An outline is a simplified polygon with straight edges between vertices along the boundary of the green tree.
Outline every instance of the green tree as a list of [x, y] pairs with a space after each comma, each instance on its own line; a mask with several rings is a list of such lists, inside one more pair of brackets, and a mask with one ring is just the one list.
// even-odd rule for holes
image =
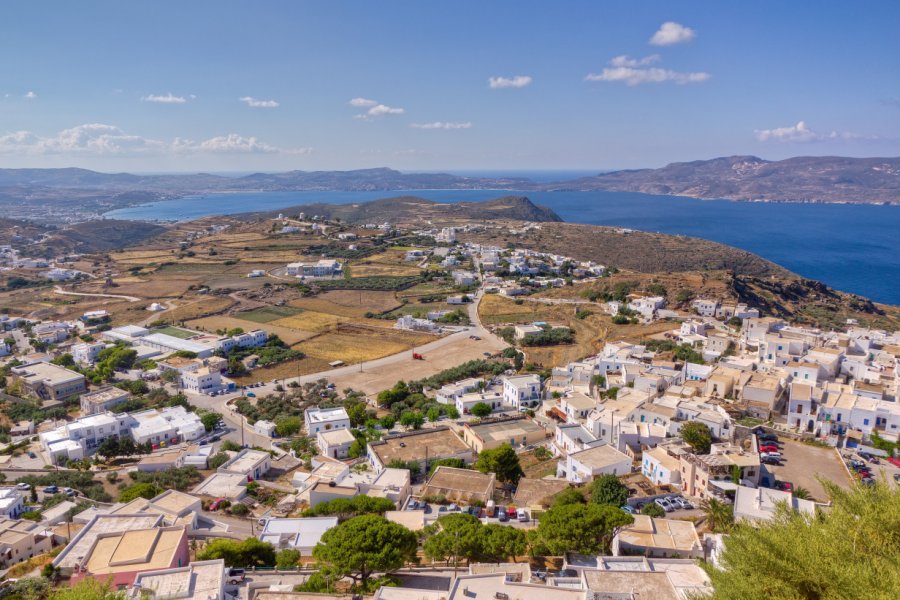
[[726, 537], [718, 568], [709, 563], [702, 565], [710, 576], [714, 590], [712, 600], [829, 599], [863, 600], [896, 598], [900, 581], [900, 488], [882, 483], [871, 486], [857, 486], [848, 490], [824, 481], [827, 495], [833, 500], [830, 508], [811, 515], [792, 511], [785, 504], [777, 509], [773, 520], [753, 525], [740, 524]]
[[690, 445], [696, 454], [708, 454], [710, 450], [712, 439], [709, 427], [703, 423], [696, 421], [691, 421], [684, 424], [681, 429], [680, 434], [686, 443]]
[[477, 417], [482, 418], [486, 417], [491, 414], [492, 410], [490, 406], [486, 403], [482, 402], [477, 402], [470, 410], [471, 414]]
[[153, 483], [135, 483], [124, 490], [119, 496], [118, 501], [123, 503], [127, 503], [137, 498], [142, 498], [151, 499], [160, 494], [164, 490]]
[[416, 411], [407, 411], [401, 414], [400, 421], [401, 425], [410, 429], [417, 430], [421, 428], [424, 423], [424, 418], [420, 412]]
[[666, 514], [664, 509], [654, 502], [650, 502], [645, 504], [641, 510], [641, 514], [654, 518], [664, 518]]
[[254, 538], [248, 538], [241, 541], [222, 538], [213, 539], [202, 551], [197, 554], [197, 560], [209, 560], [224, 559], [225, 565], [233, 567], [245, 567], [274, 566], [276, 562], [276, 551], [273, 545]]
[[807, 500], [811, 498], [811, 494], [808, 489], [804, 488], [800, 486], [793, 489], [792, 496], [795, 498]]
[[389, 575], [415, 558], [417, 547], [417, 539], [415, 534], [401, 525], [389, 521], [378, 515], [363, 515], [351, 519], [325, 532], [320, 541], [313, 550], [313, 557], [324, 565], [324, 570], [335, 577], [350, 577], [356, 585], [363, 589], [367, 588], [369, 580], [374, 573], [384, 573]]
[[438, 421], [441, 415], [441, 410], [437, 407], [430, 407], [426, 413], [426, 417], [429, 422], [434, 422]]
[[611, 505], [617, 507], [624, 505], [627, 501], [628, 497], [628, 488], [620, 481], [616, 475], [606, 474], [599, 477], [595, 478], [591, 485], [591, 498], [594, 503]]
[[572, 504], [586, 504], [587, 501], [583, 493], [580, 489], [570, 487], [565, 489], [554, 498], [553, 506], [560, 506]]
[[452, 420], [459, 419], [460, 414], [456, 407], [451, 405], [445, 406], [445, 413], [448, 418]]
[[276, 556], [276, 564], [277, 568], [285, 570], [286, 569], [293, 569], [298, 566], [301, 555], [300, 551], [292, 548], [288, 548], [278, 552]]
[[301, 429], [303, 421], [299, 416], [290, 416], [276, 419], [275, 424], [276, 425], [275, 430], [279, 437], [288, 437], [297, 434]]
[[479, 455], [475, 464], [475, 468], [483, 473], [494, 473], [500, 483], [510, 483], [514, 484], [518, 483], [519, 479], [524, 476], [524, 472], [521, 467], [518, 456], [513, 448], [508, 444], [504, 444], [496, 448], [482, 451]]
[[529, 533], [533, 555], [561, 555], [567, 552], [573, 552], [596, 555], [608, 552], [613, 538], [620, 528], [633, 523], [633, 517], [616, 507], [608, 505], [590, 504], [570, 504], [559, 506], [553, 506], [539, 517], [538, 527]]
[[393, 415], [388, 414], [382, 417], [379, 421], [382, 428], [390, 430], [395, 426], [396, 420]]
[[509, 558], [513, 558], [524, 555], [527, 549], [527, 537], [524, 530], [499, 524], [489, 524], [483, 526], [479, 536], [481, 540], [481, 560], [491, 562], [502, 562]]
[[216, 425], [221, 419], [221, 415], [215, 412], [204, 412], [200, 417], [201, 421], [207, 433], [213, 431]]
[[480, 537], [480, 532], [483, 526], [480, 520], [475, 516], [463, 513], [455, 513], [440, 517], [435, 524], [430, 526], [424, 531], [425, 539], [423, 546], [423, 551], [428, 558], [437, 561], [449, 561], [452, 557], [454, 564], [462, 558], [468, 561], [478, 560], [482, 553], [482, 541]]
[[210, 469], [214, 470], [221, 466], [231, 458], [227, 453], [223, 452], [219, 452], [208, 459], [208, 464]]
[[700, 507], [704, 512], [705, 517], [708, 528], [713, 532], [717, 532], [726, 533], [731, 530], [734, 521], [733, 506], [715, 498], [702, 501]]
[[366, 495], [358, 495], [351, 498], [338, 498], [318, 504], [314, 507], [304, 511], [303, 517], [336, 516], [342, 521], [364, 514], [377, 514], [382, 515], [388, 511], [397, 509], [393, 502], [386, 498], [374, 497]]

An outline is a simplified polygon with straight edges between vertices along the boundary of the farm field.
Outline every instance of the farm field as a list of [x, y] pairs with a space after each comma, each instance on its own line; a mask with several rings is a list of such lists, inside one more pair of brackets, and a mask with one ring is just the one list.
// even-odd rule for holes
[[239, 327], [247, 331], [254, 329], [261, 329], [270, 334], [277, 335], [285, 344], [292, 346], [317, 335], [313, 332], [274, 325], [270, 323], [260, 323], [227, 316], [212, 316], [193, 320], [186, 323], [187, 326], [209, 332], [225, 329], [226, 330]]
[[318, 333], [324, 331], [335, 328], [341, 323], [348, 321], [348, 318], [322, 312], [308, 311], [304, 311], [298, 314], [273, 321], [269, 324], [276, 326]]
[[353, 328], [345, 331], [328, 332], [299, 344], [294, 347], [311, 357], [320, 359], [326, 362], [341, 360], [349, 364], [371, 360], [409, 350], [415, 346], [433, 341], [438, 338], [433, 336], [396, 331], [380, 331], [363, 328]]
[[301, 312], [303, 310], [289, 306], [269, 306], [239, 313], [235, 315], [238, 318], [256, 323], [268, 323], [280, 319], [293, 316]]
[[302, 309], [347, 317], [362, 317], [367, 312], [381, 313], [395, 309], [401, 305], [394, 292], [383, 291], [353, 290], [336, 290], [322, 293], [314, 297], [296, 299], [289, 302], [290, 306]]
[[268, 367], [262, 367], [253, 369], [251, 373], [241, 377], [235, 377], [234, 380], [240, 385], [245, 385], [249, 383], [264, 382], [291, 377], [295, 377], [328, 370], [330, 367], [328, 361], [318, 358], [308, 356], [301, 359], [287, 361]]
[[236, 303], [232, 299], [224, 297], [206, 297], [199, 300], [187, 302], [170, 310], [164, 312], [160, 314], [159, 318], [171, 323], [176, 323], [201, 318], [206, 315], [215, 314], [227, 310]]

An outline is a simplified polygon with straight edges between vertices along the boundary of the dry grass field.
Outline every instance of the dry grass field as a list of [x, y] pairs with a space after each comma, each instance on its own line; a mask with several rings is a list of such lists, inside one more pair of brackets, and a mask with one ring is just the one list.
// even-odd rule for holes
[[322, 332], [328, 330], [334, 329], [341, 323], [348, 321], [348, 318], [326, 313], [311, 311], [304, 311], [299, 314], [279, 319], [271, 322], [270, 325], [312, 332]]
[[261, 329], [271, 334], [277, 335], [282, 341], [291, 346], [295, 345], [316, 335], [314, 332], [306, 331], [274, 325], [273, 323], [259, 323], [226, 316], [213, 316], [187, 321], [186, 326], [203, 331], [212, 332], [223, 329], [242, 328], [246, 331], [254, 329]]
[[416, 262], [404, 260], [406, 250], [393, 249], [362, 259], [354, 261], [349, 265], [353, 277], [385, 276], [399, 276], [418, 275], [421, 271]]
[[288, 361], [269, 367], [263, 367], [254, 369], [246, 376], [233, 378], [240, 385], [244, 385], [250, 383], [271, 381], [277, 379], [282, 379], [290, 377], [295, 377], [328, 370], [329, 366], [328, 361], [318, 358], [308, 356], [301, 359]]
[[436, 337], [392, 330], [382, 331], [361, 327], [343, 327], [339, 331], [325, 333], [293, 347], [312, 357], [321, 359], [327, 362], [342, 360], [349, 364], [371, 360], [398, 353], [428, 342], [433, 341]]
[[208, 315], [213, 315], [225, 311], [231, 307], [236, 303], [231, 298], [223, 297], [205, 297], [198, 300], [185, 302], [171, 309], [160, 314], [160, 318], [169, 322], [181, 322], [201, 318]]
[[384, 291], [375, 291], [337, 290], [322, 293], [314, 297], [302, 298], [290, 301], [291, 306], [308, 310], [336, 315], [345, 317], [360, 318], [367, 312], [377, 313], [391, 311], [402, 304], [397, 300], [394, 292]]

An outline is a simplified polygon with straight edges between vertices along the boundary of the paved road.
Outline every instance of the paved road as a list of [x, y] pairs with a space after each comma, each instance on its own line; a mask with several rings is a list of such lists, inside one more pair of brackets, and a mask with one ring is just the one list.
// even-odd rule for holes
[[60, 286], [54, 286], [54, 292], [58, 294], [74, 296], [93, 297], [117, 299], [123, 299], [132, 302], [139, 302], [144, 299], [132, 296], [111, 294], [95, 293], [86, 293], [63, 290]]

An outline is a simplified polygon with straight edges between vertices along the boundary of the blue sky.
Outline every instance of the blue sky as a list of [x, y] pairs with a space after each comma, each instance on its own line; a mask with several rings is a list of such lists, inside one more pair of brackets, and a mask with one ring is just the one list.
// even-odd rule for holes
[[773, 159], [802, 155], [896, 156], [900, 143], [900, 3], [797, 2], [559, 2], [499, 1], [406, 2], [56, 1], [29, 0], [0, 4], [0, 167], [78, 166], [103, 170], [149, 171], [335, 169], [389, 166], [403, 170], [604, 169], [641, 167], [734, 154], [751, 154]]

